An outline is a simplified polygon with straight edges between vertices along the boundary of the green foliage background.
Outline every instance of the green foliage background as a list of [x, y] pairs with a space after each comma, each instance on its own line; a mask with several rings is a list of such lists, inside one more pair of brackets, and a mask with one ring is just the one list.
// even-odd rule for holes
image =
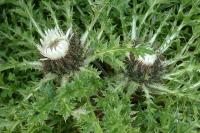
[[[0, 108], [0, 132], [4, 133], [52, 133], [68, 132], [71, 133], [79, 132], [88, 133], [92, 132], [97, 133], [152, 133], [196, 133], [200, 132], [200, 40], [200, 0], [80, 0], [61, 0], [57, 1], [45, 0], [41, 1], [31, 0], [0, 0]], [[72, 26], [74, 31], [81, 35], [88, 34], [87, 42], [85, 46], [86, 54], [85, 62], [80, 71], [69, 74], [62, 77], [54, 74], [44, 74], [39, 61], [40, 55], [36, 48], [36, 43], [38, 45], [41, 32], [49, 28], [53, 28], [58, 24], [65, 32], [68, 27]], [[124, 72], [126, 67], [123, 61], [128, 51], [136, 55], [135, 56], [146, 53], [148, 46], [162, 52], [165, 58], [165, 68], [160, 83], [152, 84], [148, 86], [142, 85], [130, 80]], [[114, 69], [114, 73], [101, 77], [101, 70], [97, 70], [91, 63], [96, 60], [100, 60], [107, 63]], [[86, 112], [81, 115], [72, 115], [80, 108]], [[137, 42], [139, 47], [130, 49], [130, 46]], [[137, 94], [138, 87], [143, 93]]]

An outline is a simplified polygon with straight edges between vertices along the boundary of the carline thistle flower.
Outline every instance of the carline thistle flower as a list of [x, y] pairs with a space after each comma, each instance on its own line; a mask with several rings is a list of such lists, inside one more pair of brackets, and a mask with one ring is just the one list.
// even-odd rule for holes
[[38, 47], [37, 48], [43, 57], [41, 60], [43, 64], [44, 70], [48, 72], [52, 72], [54, 73], [61, 74], [65, 72], [73, 71], [74, 70], [78, 70], [81, 65], [82, 65], [83, 61], [83, 49], [80, 43], [80, 40], [75, 33], [72, 32], [72, 28], [69, 28], [65, 34], [61, 29], [57, 28], [53, 28], [55, 29], [50, 29], [46, 30], [44, 35], [40, 41], [41, 44], [36, 46]]
[[152, 54], [144, 54], [143, 56], [135, 57], [134, 55], [130, 54], [129, 55], [127, 59], [126, 57], [126, 61], [125, 61], [127, 69], [127, 72], [130, 78], [135, 81], [141, 83], [148, 83], [155, 82], [159, 81], [159, 78], [161, 74], [163, 68], [162, 65], [163, 58], [162, 55]]

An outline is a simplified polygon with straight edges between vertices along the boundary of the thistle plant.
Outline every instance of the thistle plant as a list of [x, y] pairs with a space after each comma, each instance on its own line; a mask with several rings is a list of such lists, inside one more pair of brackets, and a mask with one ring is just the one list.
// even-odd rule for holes
[[30, 133], [88, 133], [92, 132], [97, 133], [152, 133], [156, 132], [163, 133], [198, 133], [200, 130], [200, 92], [199, 58], [200, 26], [199, 16], [200, 6], [200, 0], [191, 1], [187, 0], [175, 1], [153, 0], [136, 1], [134, 0], [110, 0], [82, 1], [78, 0], [68, 1], [64, 0], [56, 1], [46, 0], [42, 1], [24, 0], [17, 1], [0, 1], [1, 14], [0, 17], [0, 89], [0, 132]]

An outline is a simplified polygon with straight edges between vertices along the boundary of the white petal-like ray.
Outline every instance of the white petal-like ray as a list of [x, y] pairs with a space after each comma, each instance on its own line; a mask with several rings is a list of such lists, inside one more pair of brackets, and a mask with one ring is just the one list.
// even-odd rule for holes
[[69, 28], [66, 33], [65, 36], [68, 37], [72, 34], [72, 28]]
[[157, 58], [157, 55], [155, 54], [149, 55], [151, 54], [146, 54], [143, 56], [139, 56], [138, 61], [146, 65], [153, 65], [155, 62]]

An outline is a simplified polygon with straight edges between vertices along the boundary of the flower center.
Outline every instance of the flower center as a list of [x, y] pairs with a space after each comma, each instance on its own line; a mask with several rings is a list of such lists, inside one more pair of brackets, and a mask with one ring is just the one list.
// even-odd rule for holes
[[59, 43], [58, 44], [59, 40], [57, 39], [55, 40], [50, 44], [49, 48], [52, 50], [52, 49], [56, 49], [56, 47], [57, 47]]

